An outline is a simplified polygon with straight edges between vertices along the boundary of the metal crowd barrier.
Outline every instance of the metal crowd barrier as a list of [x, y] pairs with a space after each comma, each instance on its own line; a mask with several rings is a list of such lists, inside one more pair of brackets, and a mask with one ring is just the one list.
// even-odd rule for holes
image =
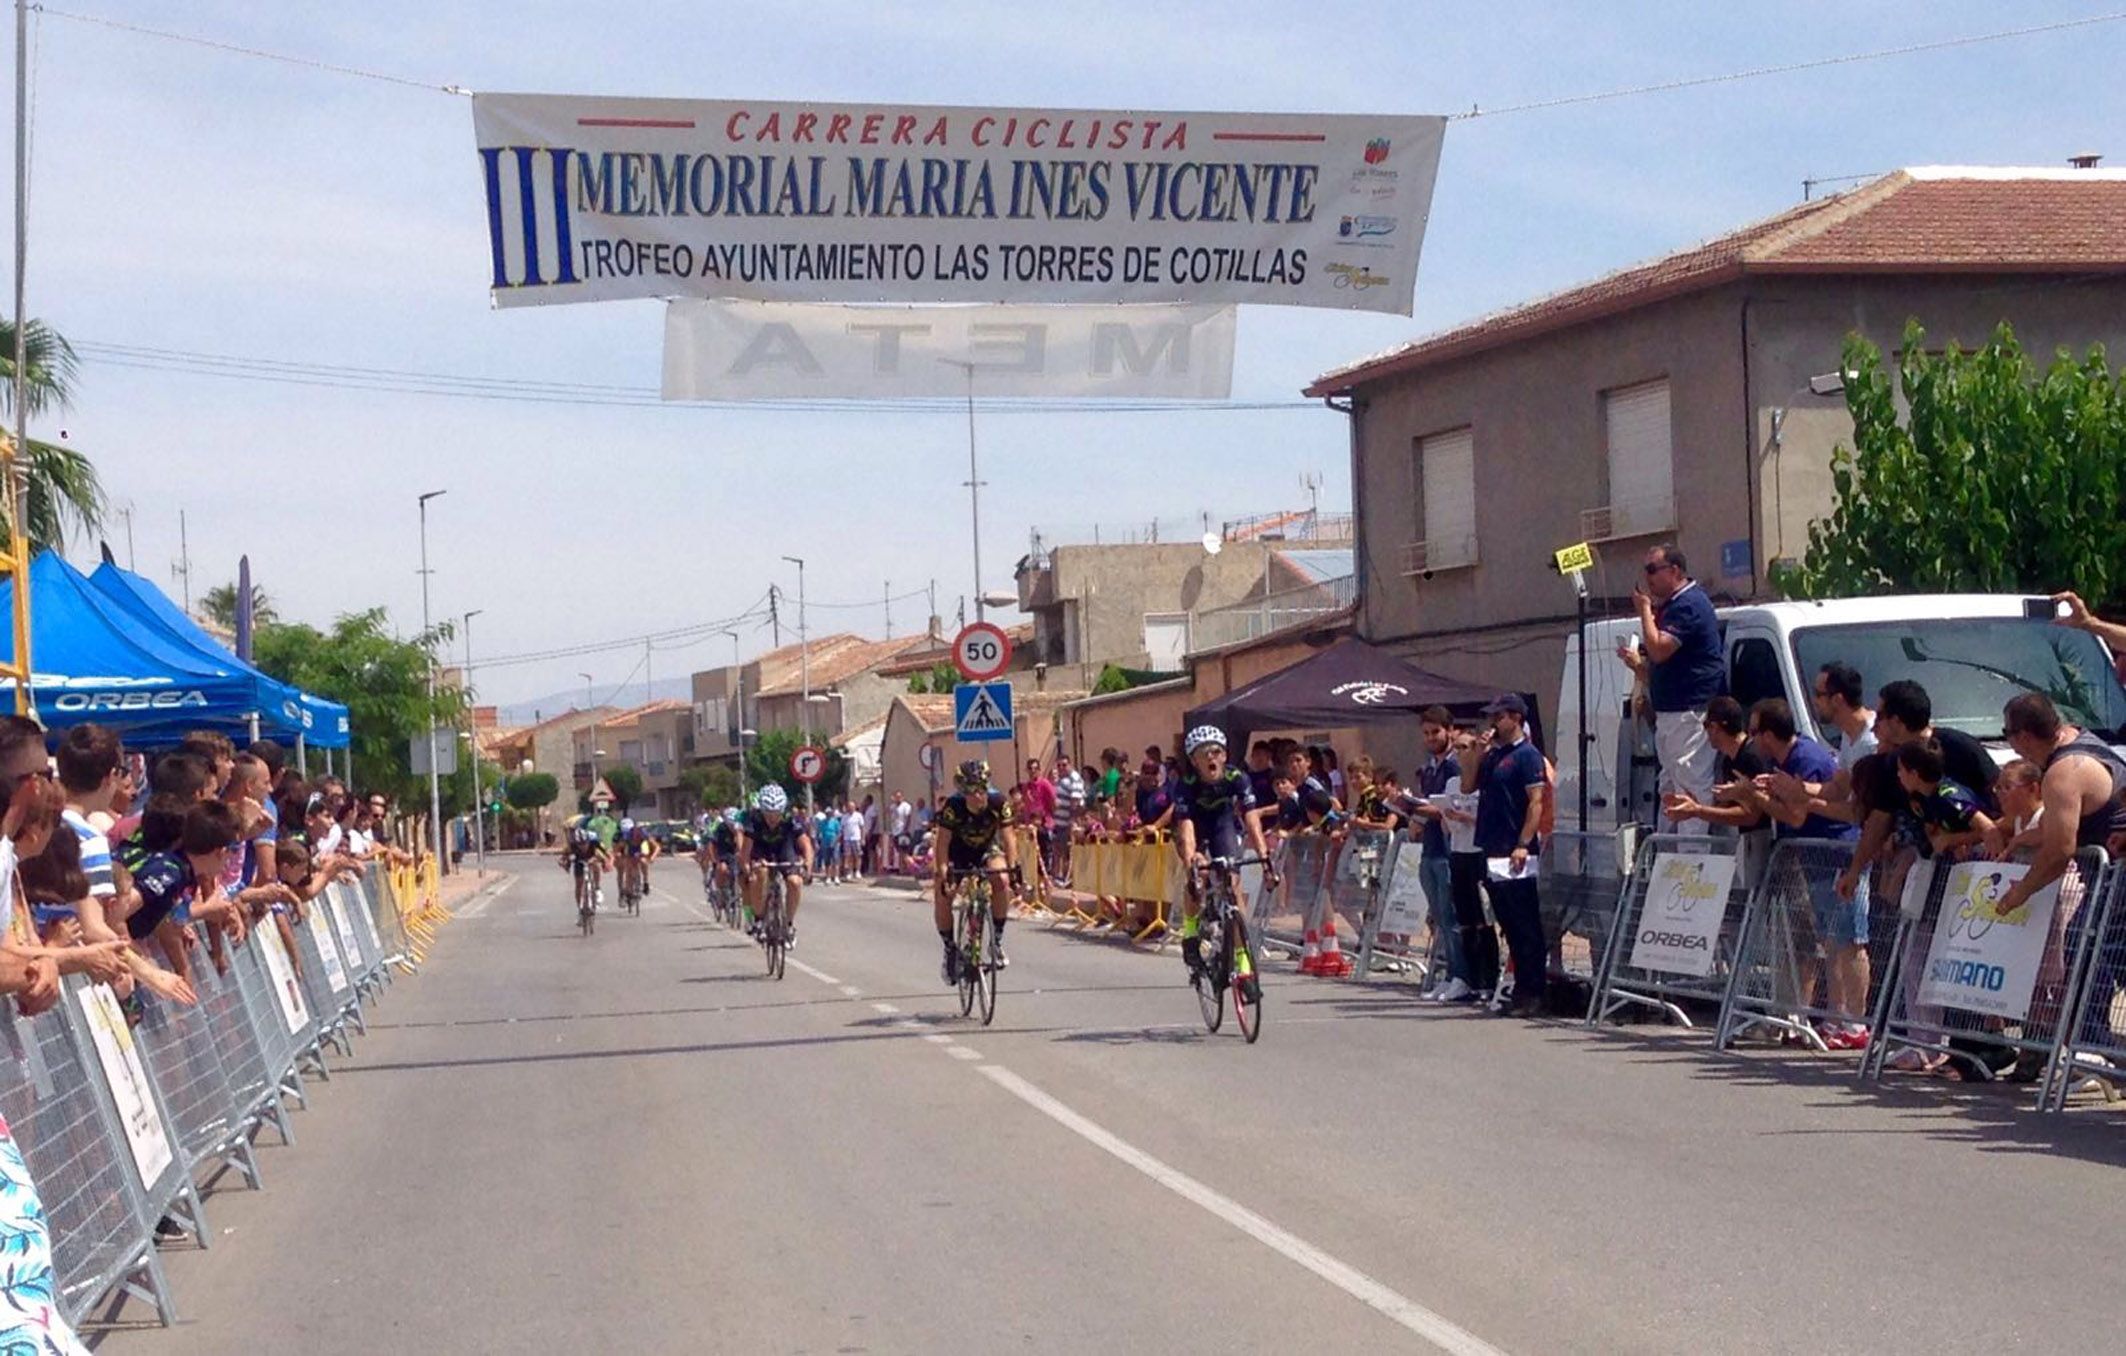
[[1541, 842], [1538, 875], [1538, 896], [1545, 940], [1549, 975], [1593, 984], [1615, 931], [1618, 908], [1631, 853], [1621, 848], [1618, 832], [1555, 831]]
[[1688, 1027], [1722, 1009], [1755, 885], [1738, 857], [1739, 838], [1659, 834], [1643, 837], [1606, 915], [1589, 905], [1588, 934], [1607, 934], [1586, 1019], [1591, 1024], [1607, 1021], [1634, 1005], [1658, 1011], [1676, 1024]]
[[2064, 1034], [2040, 1104], [2052, 1110], [2062, 1109], [2077, 1084], [2093, 1079], [2109, 1100], [2115, 1100], [2126, 1077], [2126, 866], [2112, 864], [2093, 904], [2085, 902], [2068, 931], [2067, 947], [2071, 960], [2066, 1009], [2073, 1016], [2061, 1026]]
[[1407, 976], [1425, 984], [1437, 970], [1444, 940], [1435, 926], [1422, 884], [1421, 870], [1424, 854], [1419, 840], [1406, 834], [1394, 834], [1385, 845], [1376, 864], [1362, 860], [1361, 871], [1371, 874], [1373, 895], [1367, 906], [1353, 977], [1361, 980], [1373, 977], [1376, 971]]
[[2000, 918], [1991, 904], [2026, 867], [2021, 864], [1985, 861], [1916, 864], [1899, 894], [1900, 918], [1892, 971], [1884, 978], [1863, 1073], [1878, 1079], [1894, 1049], [1908, 1048], [1996, 1073], [2015, 1063], [2025, 1067], [2031, 1079], [2056, 1073], [2065, 1031], [2070, 968], [2067, 938], [2102, 908], [2110, 869], [2101, 850], [2087, 847], [2076, 854], [2056, 888], [2041, 891], [2011, 918]]
[[1818, 1025], [1833, 1022], [1865, 1023], [1878, 1004], [1883, 978], [1891, 970], [1899, 931], [1898, 879], [1870, 871], [1859, 884], [1867, 893], [1865, 950], [1869, 972], [1869, 992], [1859, 1011], [1847, 1012], [1829, 1007], [1829, 955], [1818, 934], [1845, 907], [1836, 893], [1836, 881], [1852, 861], [1854, 841], [1787, 837], [1776, 841], [1744, 920], [1715, 1043], [1725, 1049], [1745, 1033], [1761, 1030], [1777, 1033], [1782, 1041], [1827, 1051]]
[[292, 1144], [286, 1103], [301, 1100], [303, 1065], [323, 1075], [320, 1045], [329, 1040], [345, 1051], [362, 1009], [404, 954], [393, 945], [406, 935], [372, 872], [359, 881], [329, 889], [294, 932], [300, 975], [271, 916], [223, 955], [224, 969], [203, 945], [193, 944], [187, 957], [199, 1003], [181, 1006], [140, 991], [136, 1025], [110, 988], [70, 976], [54, 1009], [29, 1019], [0, 1002], [0, 1105], [34, 1182], [50, 1229], [56, 1279], [54, 1308], [70, 1323], [112, 1315], [130, 1298], [149, 1302], [165, 1326], [177, 1319], [157, 1249], [158, 1236], [188, 1235], [203, 1248], [211, 1242], [201, 1203], [201, 1188], [232, 1167], [254, 1188], [261, 1184], [253, 1141], [267, 1123]]

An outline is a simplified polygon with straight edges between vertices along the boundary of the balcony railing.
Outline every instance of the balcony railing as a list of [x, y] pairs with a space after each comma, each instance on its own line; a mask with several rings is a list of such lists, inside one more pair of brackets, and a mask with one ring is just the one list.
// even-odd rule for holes
[[1663, 497], [1624, 501], [1580, 511], [1581, 540], [1593, 542], [1667, 533], [1675, 528], [1675, 507], [1672, 495]]
[[1439, 570], [1472, 566], [1478, 562], [1477, 537], [1472, 533], [1462, 536], [1431, 539], [1409, 543], [1404, 550], [1403, 573], [1407, 576], [1424, 576]]
[[1190, 653], [1215, 649], [1306, 623], [1348, 608], [1357, 598], [1355, 574], [1300, 588], [1273, 593], [1257, 599], [1196, 613], [1191, 620]]

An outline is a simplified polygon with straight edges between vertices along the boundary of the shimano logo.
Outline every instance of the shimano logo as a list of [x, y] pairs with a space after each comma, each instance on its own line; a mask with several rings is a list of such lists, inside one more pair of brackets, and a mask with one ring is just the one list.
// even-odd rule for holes
[[1933, 962], [1929, 971], [1929, 979], [1935, 982], [1965, 988], [1982, 989], [1989, 992], [2000, 992], [2005, 986], [2005, 971], [2002, 966], [1946, 959]]
[[1651, 929], [1646, 929], [1639, 939], [1642, 944], [1653, 945], [1685, 950], [1710, 950], [1709, 938], [1700, 935], [1680, 934]]
[[193, 708], [203, 708], [209, 705], [204, 693], [196, 690], [184, 691], [153, 691], [78, 693], [64, 693], [54, 701], [54, 708], [61, 713], [89, 713], [179, 710]]

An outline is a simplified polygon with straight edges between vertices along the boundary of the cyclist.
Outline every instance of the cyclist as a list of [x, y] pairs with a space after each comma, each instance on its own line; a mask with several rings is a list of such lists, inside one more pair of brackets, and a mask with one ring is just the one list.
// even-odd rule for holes
[[633, 860], [637, 894], [646, 898], [649, 888], [649, 868], [661, 853], [662, 845], [654, 833], [645, 825], [637, 823], [628, 836], [628, 849]]
[[709, 865], [704, 871], [713, 873], [713, 881], [728, 887], [732, 885], [739, 851], [739, 838], [744, 812], [736, 805], [725, 809], [709, 831], [702, 838]]
[[569, 826], [559, 861], [560, 867], [571, 872], [572, 880], [581, 879], [588, 873], [587, 885], [593, 910], [602, 902], [601, 874], [611, 867], [610, 851], [591, 825], [591, 819], [579, 819]]
[[958, 983], [960, 955], [954, 939], [950, 871], [980, 870], [988, 876], [992, 917], [997, 931], [992, 960], [999, 969], [1009, 966], [1002, 940], [1012, 897], [1008, 872], [1014, 867], [1012, 842], [1005, 831], [1012, 821], [1009, 806], [990, 784], [990, 769], [987, 761], [976, 759], [962, 763], [954, 779], [959, 789], [940, 806], [933, 819], [931, 852], [934, 888], [934, 921], [944, 949], [943, 979], [948, 985]]
[[[1238, 860], [1243, 836], [1252, 852], [1265, 860], [1265, 881], [1273, 890], [1277, 884], [1259, 821], [1248, 775], [1229, 765], [1224, 731], [1206, 724], [1190, 730], [1183, 743], [1188, 762], [1176, 784], [1174, 795], [1174, 844], [1189, 875], [1181, 927], [1183, 956], [1192, 977], [1203, 969], [1200, 923], [1202, 873], [1212, 859]], [[1235, 966], [1250, 1002], [1258, 997], [1249, 949], [1244, 944], [1235, 948]]]
[[795, 931], [794, 924], [804, 881], [813, 868], [813, 841], [798, 818], [789, 814], [789, 799], [781, 785], [771, 782], [757, 794], [754, 811], [743, 819], [738, 830], [737, 864], [743, 880], [749, 935], [759, 936], [758, 920], [767, 874], [772, 867], [785, 881], [785, 947], [794, 949]]
[[609, 803], [600, 801], [593, 804], [591, 815], [583, 822], [598, 838], [609, 860], [613, 855], [612, 850], [620, 830], [620, 824], [610, 814]]

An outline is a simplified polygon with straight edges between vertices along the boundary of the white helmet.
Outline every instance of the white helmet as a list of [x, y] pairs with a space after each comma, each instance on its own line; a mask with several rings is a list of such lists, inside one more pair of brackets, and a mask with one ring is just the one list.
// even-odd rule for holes
[[1213, 745], [1222, 748], [1227, 747], [1227, 740], [1223, 731], [1217, 727], [1208, 724], [1195, 727], [1188, 732], [1184, 741], [1184, 752], [1191, 757], [1200, 748]]
[[631, 817], [623, 817], [620, 822], [620, 829], [624, 832], [632, 831], [636, 824]]
[[779, 784], [771, 783], [762, 788], [757, 797], [756, 804], [758, 809], [764, 812], [779, 813], [786, 811], [789, 803], [787, 795]]

